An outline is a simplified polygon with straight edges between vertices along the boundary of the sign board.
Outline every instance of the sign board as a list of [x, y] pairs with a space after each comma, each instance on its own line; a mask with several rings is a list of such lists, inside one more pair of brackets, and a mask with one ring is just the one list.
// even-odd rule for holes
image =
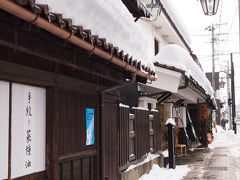
[[11, 177], [13, 178], [22, 176], [45, 170], [45, 150], [46, 136], [45, 138], [46, 130], [46, 89], [42, 88], [31, 86], [13, 83], [12, 86], [12, 141], [12, 146], [11, 153], [12, 157], [11, 162]]
[[86, 145], [93, 145], [95, 140], [94, 127], [94, 109], [92, 108], [86, 108]]
[[9, 129], [9, 83], [7, 82], [0, 81], [0, 179], [7, 179], [8, 177], [8, 155]]

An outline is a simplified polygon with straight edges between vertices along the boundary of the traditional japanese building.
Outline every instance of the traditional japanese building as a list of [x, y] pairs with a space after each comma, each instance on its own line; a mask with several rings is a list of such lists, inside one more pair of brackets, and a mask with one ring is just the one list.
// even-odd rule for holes
[[[183, 22], [178, 16], [171, 2], [163, 0], [152, 1], [146, 0], [142, 1], [150, 12], [151, 16], [150, 19], [142, 18], [138, 18], [138, 16], [129, 4], [127, 0], [122, 0], [130, 7], [128, 8], [136, 18], [137, 22], [142, 28], [149, 42], [152, 58], [154, 62], [157, 80], [149, 84], [144, 84], [138, 83], [137, 89], [139, 92], [138, 101], [130, 101], [133, 102], [137, 102], [139, 106], [150, 109], [156, 107], [165, 109], [165, 113], [164, 121], [169, 117], [175, 118], [177, 126], [176, 129], [176, 133], [180, 136], [176, 138], [176, 142], [192, 146], [194, 143], [194, 146], [200, 145], [199, 140], [205, 146], [207, 146], [207, 132], [211, 132], [211, 109], [214, 108], [211, 98], [213, 95], [213, 90], [210, 83], [203, 72], [203, 71], [196, 55], [194, 55], [191, 49], [191, 41]], [[187, 144], [187, 135], [189, 140], [190, 144]], [[204, 117], [200, 116], [203, 111], [204, 113]], [[139, 2], [137, 7], [141, 7]]]
[[[115, 180], [119, 178], [119, 166], [129, 162], [129, 155], [127, 151], [125, 161], [118, 152], [128, 150], [128, 139], [122, 140], [119, 128], [120, 109], [119, 105], [120, 99], [119, 89], [131, 83], [152, 81], [156, 79], [154, 69], [145, 53], [141, 31], [135, 25], [132, 17], [121, 1], [110, 1], [105, 4], [95, 0], [95, 6], [91, 6], [92, 1], [57, 1], [53, 2], [49, 1], [19, 0], [14, 1], [0, 0], [0, 126], [0, 179], [49, 179], [53, 180], [82, 179], [86, 180], [101, 179]], [[146, 151], [138, 151], [135, 161]], [[134, 28], [135, 39], [128, 31]], [[107, 12], [105, 8], [109, 8], [112, 12]], [[149, 111], [144, 114], [149, 118]], [[136, 42], [136, 37], [142, 41]], [[127, 129], [125, 134], [130, 135]], [[139, 140], [141, 134], [137, 133]], [[119, 146], [123, 144], [127, 146]]]

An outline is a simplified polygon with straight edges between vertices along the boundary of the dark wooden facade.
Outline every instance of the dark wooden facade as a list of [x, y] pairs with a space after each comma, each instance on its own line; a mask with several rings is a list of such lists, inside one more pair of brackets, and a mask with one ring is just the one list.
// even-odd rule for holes
[[[42, 179], [59, 180], [96, 180], [100, 179], [109, 180], [114, 180], [119, 179], [121, 170], [128, 168], [129, 154], [129, 125], [129, 110], [125, 110], [119, 111], [119, 91], [109, 91], [106, 94], [104, 90], [123, 84], [125, 78], [131, 76], [128, 72], [114, 65], [59, 38], [35, 26], [5, 12], [0, 9], [0, 81], [14, 82], [46, 88], [46, 169], [45, 171], [32, 174], [17, 178], [23, 180], [38, 180]], [[149, 115], [149, 111], [135, 111], [135, 119], [132, 123], [132, 128], [136, 129], [134, 144], [135, 158], [134, 160], [141, 159], [144, 154], [150, 151]], [[86, 145], [86, 138], [85, 109], [93, 107], [95, 120], [95, 141], [94, 145]], [[154, 137], [154, 150], [161, 146], [156, 145], [160, 142], [159, 136]], [[8, 179], [11, 179], [11, 164], [9, 164], [9, 175]], [[9, 154], [9, 163], [11, 158]]]
[[[0, 9], [0, 80], [22, 83], [46, 88], [47, 92], [46, 144], [46, 171], [33, 174], [18, 178], [21, 179], [57, 179], [68, 180], [77, 179], [92, 180], [103, 179], [103, 176], [114, 180], [118, 175], [118, 155], [110, 154], [117, 152], [118, 145], [115, 137], [101, 132], [101, 128], [112, 130], [111, 126], [115, 126], [118, 118], [118, 95], [112, 99], [102, 93], [103, 90], [116, 85], [121, 84], [124, 80], [126, 72], [115, 65], [106, 62], [94, 55], [70, 44], [41, 29], [5, 12]], [[88, 107], [94, 108], [95, 124], [95, 141], [94, 145], [86, 146], [86, 136], [85, 115], [84, 111]], [[116, 149], [114, 150], [110, 147], [104, 146], [104, 142], [114, 144]], [[103, 124], [100, 124], [101, 115], [105, 118]], [[100, 137], [105, 136], [102, 143], [100, 145]], [[101, 109], [101, 103], [105, 104], [105, 108]], [[11, 175], [9, 168], [9, 180]], [[111, 172], [107, 169], [111, 167]], [[106, 133], [114, 133], [110, 131]]]

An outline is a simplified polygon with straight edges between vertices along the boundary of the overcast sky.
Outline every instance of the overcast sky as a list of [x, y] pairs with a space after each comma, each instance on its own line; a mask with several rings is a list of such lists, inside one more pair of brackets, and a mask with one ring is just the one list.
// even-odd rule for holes
[[[211, 32], [204, 29], [213, 24], [222, 24], [220, 25], [216, 25], [215, 33], [219, 41], [215, 43], [215, 49], [218, 56], [215, 61], [216, 71], [223, 70], [227, 70], [227, 61], [230, 60], [230, 52], [233, 52], [233, 56], [236, 74], [235, 79], [236, 89], [236, 102], [239, 103], [240, 101], [240, 70], [239, 47], [239, 38], [238, 34], [239, 30], [238, 19], [238, 0], [220, 0], [220, 2], [217, 15], [212, 16], [208, 16], [204, 15], [201, 5], [200, 0], [171, 0], [178, 12], [177, 12], [185, 24], [192, 39], [191, 47], [194, 52], [198, 57], [200, 61], [205, 72], [212, 72], [212, 61], [211, 55], [212, 51], [211, 44]], [[221, 75], [224, 76], [224, 74]]]

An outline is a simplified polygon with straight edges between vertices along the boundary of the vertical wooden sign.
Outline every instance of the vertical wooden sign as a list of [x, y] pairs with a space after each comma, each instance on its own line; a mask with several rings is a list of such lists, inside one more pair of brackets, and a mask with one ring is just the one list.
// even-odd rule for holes
[[43, 88], [13, 83], [12, 86], [12, 131], [11, 170], [11, 177], [14, 178], [45, 170], [45, 161], [46, 127], [46, 90]]

